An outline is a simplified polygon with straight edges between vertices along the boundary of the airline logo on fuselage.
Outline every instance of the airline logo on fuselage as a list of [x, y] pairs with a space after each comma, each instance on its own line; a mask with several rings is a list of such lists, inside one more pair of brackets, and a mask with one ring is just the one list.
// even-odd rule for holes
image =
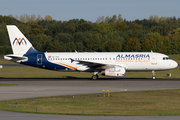
[[115, 57], [118, 58], [150, 58], [150, 55], [148, 54], [119, 54]]
[[19, 45], [17, 44], [22, 45], [27, 44], [25, 39], [23, 38], [21, 39], [20, 37], [19, 39], [15, 38], [13, 42], [13, 46], [14, 44]]

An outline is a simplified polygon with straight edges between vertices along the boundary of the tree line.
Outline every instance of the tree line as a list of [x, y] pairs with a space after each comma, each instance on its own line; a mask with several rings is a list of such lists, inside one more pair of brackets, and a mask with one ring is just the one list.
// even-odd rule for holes
[[172, 17], [165, 17], [151, 16], [147, 19], [130, 21], [123, 19], [121, 15], [118, 16], [114, 15], [111, 17], [99, 17], [95, 23], [82, 19], [74, 19], [67, 21], [61, 21], [53, 20], [51, 16], [47, 15], [44, 19], [39, 14], [38, 16], [34, 15], [29, 16], [24, 14], [19, 17], [10, 15], [8, 16], [4, 16], [0, 15], [0, 54], [11, 54], [12, 52], [6, 27], [6, 25], [16, 25], [30, 41], [37, 50], [44, 52], [74, 52], [75, 50], [79, 52], [147, 52], [151, 51], [163, 53], [168, 54], [176, 54], [180, 53], [180, 18]]

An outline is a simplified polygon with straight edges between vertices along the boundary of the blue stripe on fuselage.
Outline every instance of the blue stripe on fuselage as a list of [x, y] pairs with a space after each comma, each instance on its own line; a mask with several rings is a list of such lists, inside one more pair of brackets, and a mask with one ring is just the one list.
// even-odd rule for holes
[[[46, 58], [44, 53], [42, 52], [37, 51], [34, 47], [31, 47], [26, 54], [25, 54], [22, 56], [28, 57], [28, 61], [22, 62], [20, 63], [22, 64], [29, 65], [35, 67], [47, 69], [56, 70], [63, 70], [67, 69], [67, 67], [60, 65], [49, 62]], [[37, 55], [41, 55], [40, 54], [42, 55], [42, 64], [40, 64], [38, 65], [37, 59]]]

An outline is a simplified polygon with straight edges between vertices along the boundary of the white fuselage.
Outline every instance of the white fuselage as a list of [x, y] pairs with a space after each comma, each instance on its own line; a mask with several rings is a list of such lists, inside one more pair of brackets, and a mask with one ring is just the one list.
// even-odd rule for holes
[[125, 67], [127, 71], [136, 71], [143, 70], [141, 71], [148, 70], [148, 71], [155, 70], [165, 70], [172, 69], [176, 67], [177, 67], [177, 63], [173, 60], [169, 59], [170, 58], [166, 55], [160, 53], [146, 52], [102, 52], [87, 53], [83, 52], [79, 52], [75, 53], [45, 53], [46, 59], [50, 62], [57, 64], [63, 65], [67, 67], [73, 69], [71, 70], [76, 70], [83, 71], [87, 69], [87, 67], [81, 64], [78, 64], [78, 62], [71, 62], [71, 59], [95, 63], [104, 64], [108, 65], [121, 66]]

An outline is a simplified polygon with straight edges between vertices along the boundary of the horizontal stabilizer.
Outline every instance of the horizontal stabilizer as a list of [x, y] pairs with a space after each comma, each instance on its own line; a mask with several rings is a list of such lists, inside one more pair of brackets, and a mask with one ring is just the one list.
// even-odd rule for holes
[[9, 60], [15, 62], [19, 62], [19, 63], [23, 61], [27, 61], [29, 59], [26, 57], [13, 54], [8, 55], [4, 56], [4, 59]]

